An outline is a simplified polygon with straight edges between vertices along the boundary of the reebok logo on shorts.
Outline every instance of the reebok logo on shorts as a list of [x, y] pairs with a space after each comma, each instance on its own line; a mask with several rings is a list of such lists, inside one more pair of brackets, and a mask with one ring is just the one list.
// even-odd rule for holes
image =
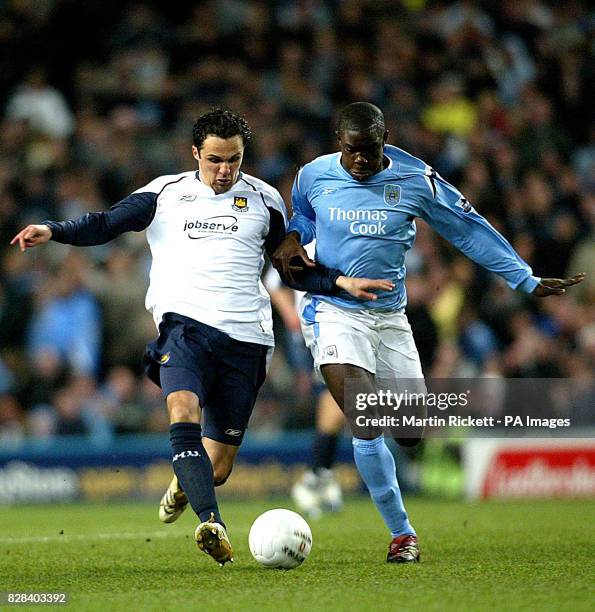
[[336, 345], [332, 345], [325, 347], [323, 350], [323, 354], [326, 356], [333, 357], [337, 357], [338, 353]]
[[235, 437], [237, 437], [241, 435], [241, 430], [233, 429], [226, 429], [224, 433], [227, 435]]

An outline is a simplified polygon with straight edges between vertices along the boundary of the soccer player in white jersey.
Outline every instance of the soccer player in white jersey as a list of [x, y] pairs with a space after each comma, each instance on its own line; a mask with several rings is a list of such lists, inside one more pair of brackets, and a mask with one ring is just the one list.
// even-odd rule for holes
[[[228, 478], [250, 417], [258, 391], [265, 378], [267, 365], [274, 343], [269, 297], [260, 280], [265, 252], [272, 254], [285, 235], [287, 212], [282, 198], [272, 186], [240, 171], [244, 149], [252, 134], [244, 119], [228, 110], [216, 109], [198, 118], [194, 125], [192, 153], [199, 169], [155, 179], [106, 211], [86, 214], [78, 219], [27, 226], [10, 241], [24, 250], [52, 241], [81, 246], [104, 244], [124, 232], [146, 230], [152, 261], [146, 306], [152, 313], [159, 332], [158, 338], [148, 346], [144, 358], [146, 374], [162, 388], [169, 414], [174, 477], [161, 502], [159, 516], [163, 522], [174, 522], [189, 503], [201, 521], [194, 534], [198, 546], [222, 565], [233, 560], [231, 545], [217, 504], [214, 487]], [[294, 288], [331, 294], [343, 289], [357, 296], [376, 297], [371, 291], [388, 290], [393, 284], [388, 281], [348, 278], [339, 271], [318, 267], [301, 276]]]
[[[358, 102], [346, 106], [340, 114], [337, 135], [340, 149], [338, 153], [322, 156], [307, 164], [298, 172], [292, 192], [293, 217], [290, 222], [287, 236], [273, 257], [274, 264], [285, 276], [300, 268], [295, 259], [305, 268], [315, 265], [302, 247], [316, 238], [315, 262], [353, 275], [394, 280], [395, 289], [379, 293], [376, 300], [361, 299], [342, 293], [333, 296], [311, 293], [301, 313], [304, 335], [332, 395], [344, 411], [346, 406], [345, 384], [356, 382], [358, 392], [375, 393], [375, 379], [423, 379], [419, 357], [404, 310], [406, 304], [404, 255], [415, 239], [415, 218], [420, 217], [474, 261], [503, 277], [512, 288], [540, 297], [563, 294], [568, 287], [582, 281], [584, 273], [568, 279], [540, 279], [493, 227], [477, 213], [463, 195], [421, 160], [394, 146], [386, 144], [388, 135], [382, 111], [370, 103]], [[415, 531], [407, 516], [396, 477], [394, 460], [381, 434], [371, 438], [353, 436], [355, 464], [391, 534], [387, 562], [419, 562], [419, 548]], [[411, 445], [419, 440], [404, 438], [399, 443]]]

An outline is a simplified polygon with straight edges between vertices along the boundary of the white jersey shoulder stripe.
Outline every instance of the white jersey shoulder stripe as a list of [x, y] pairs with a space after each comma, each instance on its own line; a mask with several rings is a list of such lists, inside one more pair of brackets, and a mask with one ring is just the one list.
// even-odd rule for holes
[[192, 178], [195, 174], [194, 170], [189, 172], [186, 172], [175, 175], [164, 175], [156, 178], [143, 187], [140, 188], [132, 193], [151, 193], [160, 194], [167, 185], [179, 182], [184, 179]]
[[240, 181], [248, 185], [251, 189], [260, 194], [262, 200], [265, 207], [274, 209], [281, 213], [284, 220], [285, 226], [287, 226], [288, 220], [288, 215], [287, 208], [283, 199], [278, 190], [273, 187], [264, 181], [253, 176], [242, 173], [239, 180]]

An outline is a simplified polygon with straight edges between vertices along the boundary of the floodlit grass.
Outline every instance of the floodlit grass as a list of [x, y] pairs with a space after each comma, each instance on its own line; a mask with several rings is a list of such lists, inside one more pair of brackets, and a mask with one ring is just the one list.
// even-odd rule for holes
[[493, 503], [474, 504], [408, 499], [407, 508], [420, 538], [423, 563], [416, 565], [391, 565], [384, 563], [389, 538], [371, 502], [362, 498], [349, 500], [345, 511], [311, 523], [314, 549], [304, 565], [293, 571], [269, 570], [259, 567], [249, 554], [247, 537], [250, 525], [258, 514], [273, 507], [292, 507], [289, 502], [223, 502], [222, 509], [234, 547], [236, 562], [221, 569], [194, 545], [193, 532], [197, 522], [189, 510], [175, 525], [165, 526], [158, 522], [156, 504], [26, 506], [0, 509], [0, 591], [67, 591], [70, 598], [67, 610], [231, 610], [285, 611], [342, 610], [590, 610], [594, 607], [595, 511], [589, 502], [572, 501]]

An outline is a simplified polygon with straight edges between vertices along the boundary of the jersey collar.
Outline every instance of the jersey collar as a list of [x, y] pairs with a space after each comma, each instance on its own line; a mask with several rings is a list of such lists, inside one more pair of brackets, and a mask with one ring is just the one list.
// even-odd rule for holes
[[243, 173], [241, 171], [238, 173], [238, 177], [236, 181], [229, 190], [221, 194], [216, 194], [212, 188], [201, 181], [199, 170], [195, 170], [195, 178], [199, 185], [201, 189], [206, 191], [209, 195], [214, 196], [224, 196], [232, 192], [237, 189], [238, 185], [243, 177]]

